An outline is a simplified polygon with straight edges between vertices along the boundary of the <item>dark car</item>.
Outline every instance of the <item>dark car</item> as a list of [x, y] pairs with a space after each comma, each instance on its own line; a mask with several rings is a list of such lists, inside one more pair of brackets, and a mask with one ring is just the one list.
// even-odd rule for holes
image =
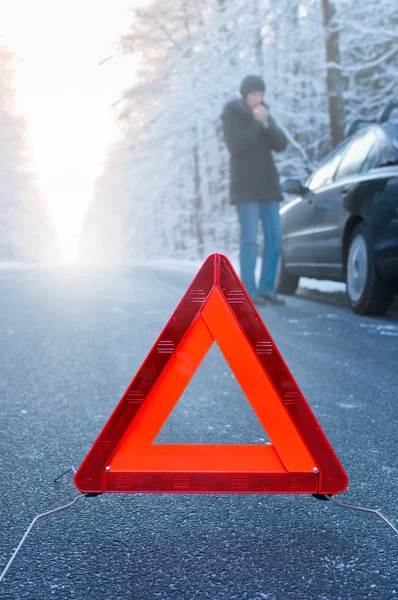
[[347, 293], [352, 309], [358, 314], [384, 314], [398, 289], [398, 121], [392, 119], [398, 104], [391, 104], [383, 110], [376, 122], [355, 121], [348, 131], [347, 138], [335, 148], [312, 174], [304, 185], [298, 180], [289, 179], [281, 185], [284, 192], [299, 195], [281, 208], [283, 235], [282, 252], [278, 270], [276, 286], [281, 294], [295, 294], [300, 276], [346, 282]]

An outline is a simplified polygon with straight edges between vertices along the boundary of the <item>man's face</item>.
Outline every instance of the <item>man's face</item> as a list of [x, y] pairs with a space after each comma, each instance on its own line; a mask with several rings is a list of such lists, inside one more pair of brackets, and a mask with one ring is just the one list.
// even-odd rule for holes
[[255, 91], [248, 94], [245, 99], [246, 105], [252, 110], [263, 103], [264, 96], [264, 92], [260, 91]]

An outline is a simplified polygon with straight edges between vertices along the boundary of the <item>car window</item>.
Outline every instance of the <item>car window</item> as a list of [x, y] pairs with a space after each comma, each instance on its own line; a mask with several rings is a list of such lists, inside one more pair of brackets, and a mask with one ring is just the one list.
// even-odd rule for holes
[[334, 149], [314, 172], [306, 182], [306, 187], [313, 190], [331, 182], [338, 166], [348, 145], [349, 140], [345, 140]]
[[376, 166], [379, 160], [380, 150], [379, 145], [375, 139], [375, 143], [371, 146], [367, 156], [360, 170], [361, 173], [367, 172]]
[[383, 126], [380, 147], [380, 153], [379, 166], [398, 165], [398, 124], [392, 123], [388, 123]]
[[335, 181], [351, 175], [356, 174], [370, 169], [377, 162], [377, 145], [374, 133], [368, 130], [357, 135], [351, 142], [336, 172]]

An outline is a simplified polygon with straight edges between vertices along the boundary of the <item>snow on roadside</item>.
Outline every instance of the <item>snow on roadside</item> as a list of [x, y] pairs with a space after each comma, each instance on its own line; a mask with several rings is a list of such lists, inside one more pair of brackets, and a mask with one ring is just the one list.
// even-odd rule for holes
[[326, 280], [320, 280], [301, 277], [299, 283], [299, 287], [311, 290], [316, 290], [325, 293], [331, 293], [346, 292], [346, 284], [344, 283]]
[[[302, 289], [314, 290], [324, 293], [331, 293], [331, 294], [344, 292], [346, 291], [346, 287], [345, 283], [326, 280], [320, 280], [302, 277], [300, 277], [299, 286]], [[185, 261], [177, 259], [168, 259], [160, 260], [159, 259], [152, 261], [154, 265], [167, 269], [183, 268], [185, 270], [191, 271], [194, 273], [200, 269], [204, 261], [197, 260], [189, 261]], [[239, 276], [240, 272], [239, 263], [239, 259], [229, 259], [234, 269]], [[261, 267], [261, 261], [258, 259], [256, 267], [256, 276], [259, 280]]]

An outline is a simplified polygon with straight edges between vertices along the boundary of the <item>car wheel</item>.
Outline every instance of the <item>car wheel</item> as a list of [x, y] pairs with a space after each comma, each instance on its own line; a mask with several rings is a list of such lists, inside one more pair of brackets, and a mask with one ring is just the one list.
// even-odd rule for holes
[[276, 277], [275, 286], [276, 292], [287, 295], [293, 295], [296, 291], [299, 281], [299, 277], [290, 274], [286, 269], [283, 258], [282, 253], [280, 256]]
[[381, 280], [377, 272], [376, 267], [375, 254], [370, 232], [366, 225], [361, 223], [354, 230], [350, 240], [347, 258], [346, 273], [347, 294], [353, 311], [358, 314], [384, 314], [386, 311], [393, 297], [393, 290]]

